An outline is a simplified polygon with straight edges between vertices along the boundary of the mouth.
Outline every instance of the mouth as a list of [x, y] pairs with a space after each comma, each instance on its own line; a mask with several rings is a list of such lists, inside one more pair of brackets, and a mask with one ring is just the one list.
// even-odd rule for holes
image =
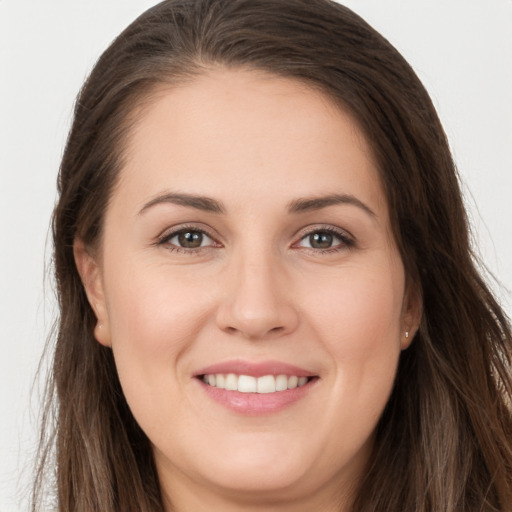
[[315, 387], [320, 377], [307, 370], [281, 362], [271, 361], [258, 363], [236, 360], [210, 366], [193, 375], [207, 397], [238, 414], [247, 415], [255, 415], [275, 413], [293, 404], [302, 401]]
[[231, 373], [226, 374], [222, 373], [211, 373], [198, 376], [206, 385], [219, 389], [230, 391], [237, 391], [241, 393], [253, 393], [264, 394], [277, 393], [302, 387], [316, 377], [311, 377], [292, 375], [291, 376], [284, 374], [276, 375], [270, 374], [257, 377], [256, 376]]

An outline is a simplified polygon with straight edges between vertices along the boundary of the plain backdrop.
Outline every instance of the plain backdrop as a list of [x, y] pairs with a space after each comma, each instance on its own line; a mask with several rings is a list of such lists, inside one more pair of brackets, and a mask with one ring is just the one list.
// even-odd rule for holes
[[[55, 198], [56, 175], [71, 116], [74, 97], [92, 65], [109, 43], [132, 19], [156, 2], [149, 0], [0, 0], [0, 412], [0, 512], [26, 512], [36, 439], [40, 386], [34, 384], [34, 376], [41, 353], [55, 316], [54, 296], [49, 275], [51, 244], [48, 240], [49, 221]], [[448, 135], [459, 170], [474, 232], [475, 246], [490, 270], [503, 285], [491, 284], [510, 314], [512, 278], [512, 0], [351, 0], [345, 2], [386, 36], [408, 59], [430, 92]]]

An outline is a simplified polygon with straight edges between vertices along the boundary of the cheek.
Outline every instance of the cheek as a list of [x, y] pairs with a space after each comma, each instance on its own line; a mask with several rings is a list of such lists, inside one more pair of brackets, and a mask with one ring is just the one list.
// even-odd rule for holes
[[364, 269], [352, 269], [336, 285], [332, 285], [321, 299], [311, 300], [308, 317], [317, 337], [330, 357], [331, 365], [328, 384], [332, 391], [324, 408], [326, 431], [324, 438], [330, 440], [329, 451], [343, 455], [344, 460], [351, 460], [365, 444], [372, 439], [372, 434], [389, 398], [394, 382], [400, 351], [400, 324], [403, 290], [403, 278], [400, 272], [372, 272], [371, 267]]
[[[197, 293], [197, 283], [180, 278], [180, 273], [166, 271], [165, 266], [144, 264], [135, 257], [128, 261], [119, 259], [110, 269], [107, 285], [108, 309], [112, 340], [112, 345], [120, 378], [126, 394], [130, 394], [130, 387], [146, 386], [148, 391], [171, 385], [175, 378], [177, 370], [176, 365], [182, 353], [188, 349], [196, 335], [203, 327], [209, 316], [210, 305], [206, 295]], [[129, 280], [123, 277], [130, 276]]]
[[350, 402], [374, 409], [378, 415], [386, 402], [393, 383], [400, 351], [401, 316], [404, 286], [404, 277], [401, 265], [369, 266], [349, 269], [338, 279], [326, 281], [323, 293], [310, 298], [307, 308], [308, 321], [330, 356], [333, 367], [332, 374], [336, 376], [336, 388], [338, 395], [342, 395], [345, 403]]
[[335, 304], [327, 308], [327, 313], [336, 319], [335, 338], [329, 338], [332, 351], [341, 359], [351, 359], [363, 361], [370, 361], [381, 352], [385, 352], [392, 346], [399, 347], [401, 301], [397, 300], [397, 296], [393, 292], [393, 284], [372, 281], [366, 282], [359, 280], [356, 287], [350, 288], [350, 282], [346, 283], [346, 289], [339, 293]]
[[[122, 389], [133, 415], [143, 430], [156, 439], [167, 439], [173, 411], [186, 410], [186, 389], [180, 375], [180, 362], [193, 345], [195, 339], [209, 316], [209, 301], [206, 295], [197, 293], [199, 283], [195, 283], [180, 277], [180, 273], [171, 273], [160, 265], [144, 265], [134, 258], [129, 262], [119, 260], [110, 272], [109, 317], [112, 334], [112, 348]], [[131, 279], [123, 279], [128, 275]]]
[[358, 358], [362, 356], [371, 356], [370, 349], [385, 348], [389, 343], [399, 345], [400, 338], [401, 318], [405, 281], [403, 269], [400, 263], [384, 261], [344, 269], [336, 278], [327, 278], [321, 287], [324, 293], [317, 293], [310, 303], [310, 321], [325, 332], [332, 350], [341, 356]]

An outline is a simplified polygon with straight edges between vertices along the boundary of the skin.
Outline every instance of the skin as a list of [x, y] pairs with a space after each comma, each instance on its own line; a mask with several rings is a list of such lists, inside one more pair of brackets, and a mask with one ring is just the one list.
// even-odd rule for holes
[[[106, 213], [102, 244], [97, 251], [88, 250], [79, 239], [75, 245], [76, 262], [99, 323], [95, 331], [98, 341], [113, 350], [122, 387], [133, 414], [153, 444], [155, 460], [168, 509], [179, 511], [276, 511], [344, 510], [369, 458], [375, 427], [391, 392], [400, 351], [411, 341], [420, 319], [416, 295], [407, 292], [404, 270], [391, 230], [387, 204], [369, 148], [353, 119], [325, 97], [297, 82], [252, 71], [216, 68], [182, 87], [160, 89], [140, 114], [128, 142], [126, 163]], [[276, 413], [253, 416], [236, 413], [211, 400], [193, 376], [201, 367], [235, 358], [250, 361], [277, 360], [303, 368], [319, 378], [302, 399]], [[170, 193], [205, 196], [223, 204], [223, 214], [163, 201], [148, 206], [155, 198]], [[351, 201], [291, 213], [288, 206], [297, 199], [322, 197], [345, 193], [365, 205], [372, 213]], [[176, 248], [179, 238], [168, 236], [183, 227], [207, 233], [199, 249]], [[310, 234], [335, 229], [330, 248], [311, 246]]]

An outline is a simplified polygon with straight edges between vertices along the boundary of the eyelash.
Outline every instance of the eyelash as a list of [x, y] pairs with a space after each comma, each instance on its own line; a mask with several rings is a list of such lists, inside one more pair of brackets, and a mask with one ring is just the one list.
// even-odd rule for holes
[[[206, 249], [216, 248], [215, 244], [220, 247], [221, 246], [206, 229], [191, 225], [190, 226], [184, 225], [160, 237], [157, 241], [156, 245], [161, 246], [166, 246], [165, 248], [170, 251], [185, 254], [195, 254]], [[200, 246], [196, 248], [187, 248], [172, 244], [169, 243], [173, 238], [187, 232], [200, 233], [211, 239], [214, 244], [206, 246]]]
[[336, 238], [339, 239], [340, 243], [329, 248], [321, 249], [310, 247], [305, 247], [302, 249], [315, 254], [324, 254], [326, 255], [350, 249], [355, 246], [355, 239], [345, 231], [331, 226], [314, 226], [301, 234], [300, 239], [292, 245], [295, 246], [312, 235], [318, 233], [331, 235]]
[[[156, 246], [166, 246], [166, 249], [175, 252], [185, 254], [196, 254], [207, 249], [222, 247], [220, 243], [216, 241], [215, 237], [210, 234], [203, 228], [191, 225], [190, 226], [184, 225], [158, 238]], [[306, 231], [302, 232], [299, 240], [292, 245], [293, 248], [297, 248], [299, 243], [316, 233], [328, 234], [338, 239], [340, 243], [331, 247], [323, 249], [308, 247], [303, 247], [302, 249], [316, 255], [329, 254], [353, 248], [356, 245], [353, 237], [345, 231], [331, 226], [315, 226]], [[199, 233], [212, 240], [213, 244], [205, 246], [200, 246], [196, 248], [187, 248], [168, 243], [175, 237], [187, 232]]]

